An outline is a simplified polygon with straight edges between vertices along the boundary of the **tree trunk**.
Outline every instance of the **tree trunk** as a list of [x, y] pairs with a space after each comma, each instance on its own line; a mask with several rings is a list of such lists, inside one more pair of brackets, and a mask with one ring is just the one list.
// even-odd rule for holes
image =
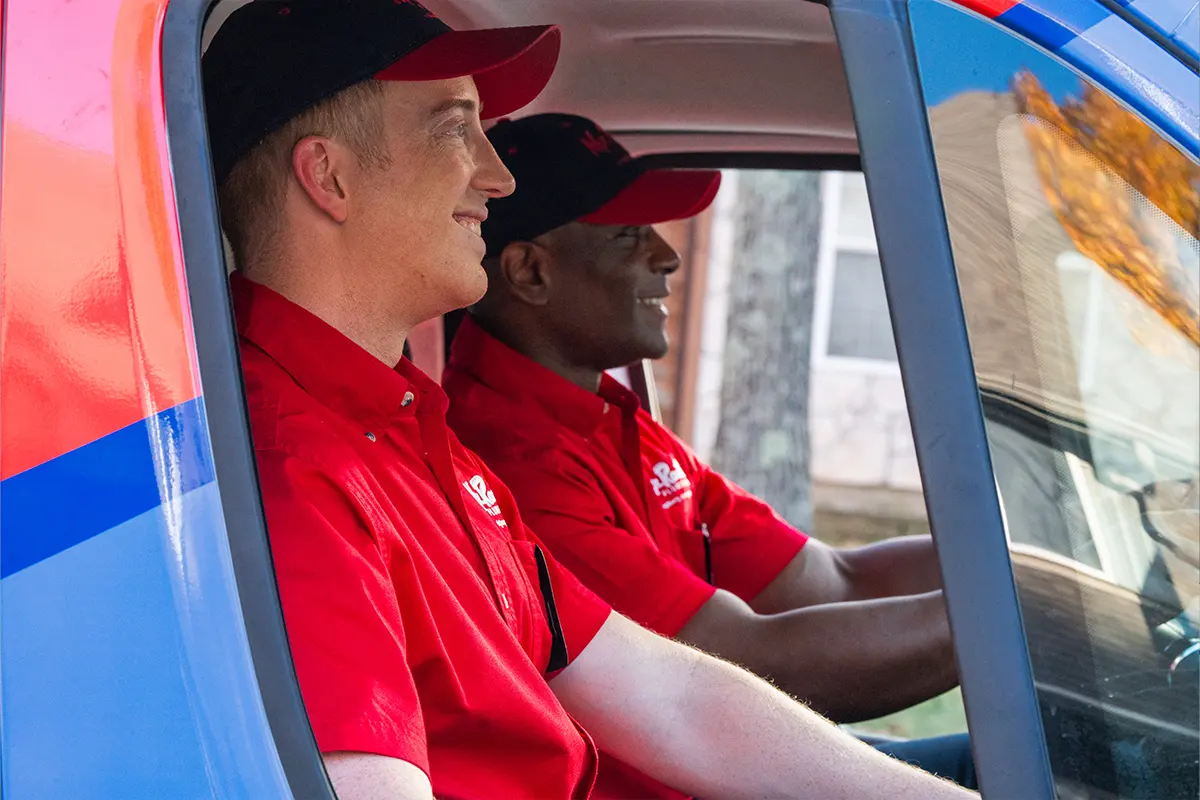
[[808, 420], [811, 327], [821, 219], [820, 174], [815, 172], [749, 171], [739, 174], [736, 250], [733, 257], [721, 395], [721, 415], [712, 460], [714, 468], [769, 503], [781, 516], [800, 529], [811, 529], [812, 517]]

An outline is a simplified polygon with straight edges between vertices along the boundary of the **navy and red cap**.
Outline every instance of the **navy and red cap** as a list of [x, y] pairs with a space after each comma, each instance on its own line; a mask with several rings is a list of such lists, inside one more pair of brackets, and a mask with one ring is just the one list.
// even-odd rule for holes
[[704, 210], [713, 200], [721, 183], [719, 171], [648, 169], [596, 123], [578, 115], [551, 113], [497, 122], [488, 132], [489, 139], [516, 180], [517, 190], [510, 196], [488, 201], [489, 216], [481, 228], [489, 256], [499, 255], [510, 242], [528, 240], [573, 221], [602, 225], [647, 225], [687, 218]]
[[368, 79], [418, 81], [474, 76], [485, 116], [494, 118], [514, 112], [534, 99], [548, 82], [557, 61], [561, 38], [557, 25], [455, 31], [414, 0], [256, 0], [236, 10], [218, 30], [203, 58], [203, 81], [216, 180], [221, 183], [238, 160], [271, 133], [308, 108], [357, 83]]

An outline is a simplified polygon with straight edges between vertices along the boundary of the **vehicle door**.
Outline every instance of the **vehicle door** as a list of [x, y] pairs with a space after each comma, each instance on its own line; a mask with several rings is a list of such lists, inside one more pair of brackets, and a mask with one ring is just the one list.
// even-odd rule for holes
[[846, 67], [930, 519], [940, 557], [981, 786], [986, 797], [1184, 798], [1198, 796], [1197, 627], [1200, 623], [1197, 474], [1200, 467], [1200, 286], [1197, 44], [1194, 3], [1161, 3], [1150, 14], [1121, 4], [1086, 0], [833, 0], [830, 5]]
[[0, 217], [0, 651], [3, 796], [18, 798], [332, 798], [295, 681], [273, 578], [242, 403], [200, 96], [199, 43], [210, 0], [4, 0], [0, 7], [3, 28]]

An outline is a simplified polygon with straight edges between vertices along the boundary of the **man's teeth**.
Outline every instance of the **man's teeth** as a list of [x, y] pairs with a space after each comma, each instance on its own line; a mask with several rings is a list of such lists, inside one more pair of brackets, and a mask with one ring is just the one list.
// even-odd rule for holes
[[478, 219], [462, 217], [456, 217], [456, 221], [461, 225], [477, 235], [481, 235], [481, 223]]
[[666, 299], [664, 296], [659, 298], [639, 298], [639, 303], [652, 307], [658, 307], [663, 306]]

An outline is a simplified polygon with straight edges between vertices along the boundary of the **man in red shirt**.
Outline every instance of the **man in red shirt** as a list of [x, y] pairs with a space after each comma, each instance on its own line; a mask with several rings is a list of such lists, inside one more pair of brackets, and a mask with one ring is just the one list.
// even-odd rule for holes
[[621, 616], [562, 569], [529, 532], [505, 487], [445, 427], [446, 396], [401, 356], [406, 334], [418, 322], [477, 300], [485, 288], [480, 231], [488, 201], [512, 193], [513, 180], [484, 136], [479, 111], [504, 114], [528, 102], [546, 83], [558, 54], [557, 28], [454, 32], [412, 0], [260, 0], [237, 10], [219, 30], [204, 58], [204, 85], [223, 221], [241, 271], [231, 281], [252, 431], [282, 605], [301, 690], [325, 765], [342, 800], [457, 798], [588, 797], [595, 779], [598, 744], [668, 784], [709, 797], [752, 796], [961, 797], [957, 789], [864, 747], [746, 672], [651, 634]]
[[[617, 610], [651, 629], [747, 666], [841, 723], [887, 714], [951, 689], [958, 680], [935, 553], [930, 537], [910, 537], [852, 550], [833, 549], [794, 529], [763, 503], [697, 459], [683, 442], [639, 407], [637, 398], [603, 371], [666, 353], [667, 276], [679, 267], [679, 257], [649, 224], [693, 216], [712, 201], [719, 183], [719, 172], [646, 170], [594, 122], [570, 114], [546, 114], [495, 124], [488, 136], [519, 184], [517, 194], [494, 202], [484, 232], [491, 289], [456, 332], [444, 384], [451, 401], [450, 426], [511, 487], [524, 517], [562, 563]], [[975, 783], [968, 738], [963, 736], [882, 745], [890, 752], [966, 784]]]

